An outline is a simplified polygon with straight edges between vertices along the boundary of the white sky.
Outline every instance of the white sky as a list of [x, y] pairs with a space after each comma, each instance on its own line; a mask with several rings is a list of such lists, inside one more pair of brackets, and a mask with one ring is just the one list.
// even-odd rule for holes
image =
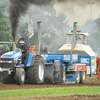
[[83, 25], [86, 21], [87, 20], [91, 19], [90, 18], [90, 11], [91, 13], [91, 18], [94, 19], [95, 19], [99, 16], [100, 12], [100, 6], [97, 6], [96, 3], [92, 4], [92, 6], [91, 8], [89, 4], [88, 3], [85, 7], [77, 6], [79, 5], [74, 6], [74, 2], [72, 5], [71, 3], [73, 2], [70, 2], [66, 5], [65, 1], [64, 3], [56, 3], [54, 6], [54, 7], [56, 11], [56, 13], [57, 15], [62, 12], [66, 15], [66, 20], [70, 21], [69, 22], [69, 25], [72, 26], [74, 21], [77, 21], [79, 25]]

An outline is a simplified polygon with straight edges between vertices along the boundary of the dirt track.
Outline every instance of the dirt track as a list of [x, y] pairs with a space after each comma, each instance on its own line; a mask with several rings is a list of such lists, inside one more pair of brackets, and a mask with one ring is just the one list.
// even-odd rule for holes
[[[66, 95], [68, 96], [63, 96], [49, 97], [34, 97], [26, 98], [14, 99], [15, 100], [100, 100], [100, 95]], [[11, 100], [13, 100], [12, 98]], [[7, 100], [8, 100], [8, 99], [7, 98]]]
[[55, 87], [67, 87], [72, 86], [70, 87], [75, 86], [100, 86], [100, 79], [98, 82], [96, 78], [97, 77], [92, 76], [95, 78], [90, 77], [92, 78], [87, 78], [85, 83], [83, 84], [65, 84], [61, 85], [57, 84], [40, 84], [42, 85], [34, 84], [26, 84], [22, 85], [10, 84], [6, 84], [0, 83], [0, 90], [9, 90], [22, 89], [27, 89], [34, 88], [32, 89], [37, 88], [42, 88]]
[[[8, 90], [23, 89], [28, 89], [41, 88], [56, 87], [68, 87], [72, 86], [70, 87], [74, 86], [78, 86], [76, 87], [83, 86], [100, 86], [100, 79], [98, 82], [95, 75], [95, 78], [94, 76], [91, 78], [87, 78], [85, 83], [83, 84], [65, 84], [61, 85], [55, 84], [43, 84], [39, 85], [35, 84], [26, 84], [22, 85], [10, 84], [6, 84], [0, 83], [0, 90]], [[82, 99], [85, 100], [83, 99], [96, 100], [100, 100], [100, 95], [71, 95], [67, 96], [63, 96], [51, 97], [37, 97], [31, 98], [31, 97], [26, 99], [22, 98], [23, 99], [15, 99], [18, 100], [78, 100]]]

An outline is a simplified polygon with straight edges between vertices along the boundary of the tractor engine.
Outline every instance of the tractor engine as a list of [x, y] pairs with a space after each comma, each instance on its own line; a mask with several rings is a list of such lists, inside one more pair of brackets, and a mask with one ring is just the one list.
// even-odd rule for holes
[[17, 48], [13, 53], [13, 51], [9, 52], [6, 53], [1, 56], [0, 67], [0, 76], [1, 76], [0, 80], [2, 81], [3, 79], [3, 83], [7, 83], [5, 82], [9, 79], [10, 80], [9, 78], [12, 78], [9, 76], [14, 76], [15, 70], [16, 72], [16, 67], [21, 66], [21, 58], [22, 54], [20, 49]]

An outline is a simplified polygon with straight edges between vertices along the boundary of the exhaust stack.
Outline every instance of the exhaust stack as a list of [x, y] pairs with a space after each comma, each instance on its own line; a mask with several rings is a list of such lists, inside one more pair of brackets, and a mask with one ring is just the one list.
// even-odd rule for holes
[[40, 25], [41, 21], [38, 21], [37, 24], [38, 36], [39, 49], [39, 53], [40, 52], [41, 40], [41, 29]]
[[15, 42], [13, 42], [13, 51], [15, 51]]

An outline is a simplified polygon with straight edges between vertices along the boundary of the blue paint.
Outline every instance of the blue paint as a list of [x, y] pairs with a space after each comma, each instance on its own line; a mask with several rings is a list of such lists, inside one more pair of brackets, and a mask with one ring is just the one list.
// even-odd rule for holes
[[14, 51], [16, 52], [10, 51], [12, 52], [8, 52], [2, 55], [1, 58], [2, 60], [2, 58], [4, 59], [11, 58], [9, 59], [13, 59], [16, 58], [14, 59], [21, 57], [22, 53], [21, 55], [21, 51]]
[[[21, 66], [21, 57], [22, 55], [21, 51], [13, 51], [15, 52], [12, 51], [10, 52], [8, 52], [2, 55], [1, 59], [11, 59], [15, 60], [13, 61], [18, 60], [18, 62], [19, 63], [15, 66]], [[19, 60], [17, 59], [20, 59], [20, 62]]]
[[18, 62], [17, 66], [21, 66], [21, 56], [18, 60]]
[[79, 73], [77, 73], [77, 79], [79, 77]]
[[66, 66], [64, 66], [63, 69], [63, 71], [66, 71]]
[[[44, 58], [44, 62], [47, 63], [51, 61], [52, 60], [60, 60], [62, 62], [66, 61], [64, 62], [70, 62], [70, 63], [74, 62], [78, 62], [78, 54], [68, 54], [67, 53], [65, 58], [64, 56], [65, 54], [39, 54]], [[76, 60], [72, 60], [72, 56], [77, 56], [77, 59]], [[69, 56], [70, 56], [70, 57], [69, 58]]]
[[66, 81], [71, 81], [69, 82], [74, 81], [75, 81], [75, 75], [74, 74], [70, 76], [67, 74], [66, 75]]
[[26, 66], [26, 67], [30, 67], [31, 65], [31, 61], [34, 54], [29, 54], [28, 60]]

